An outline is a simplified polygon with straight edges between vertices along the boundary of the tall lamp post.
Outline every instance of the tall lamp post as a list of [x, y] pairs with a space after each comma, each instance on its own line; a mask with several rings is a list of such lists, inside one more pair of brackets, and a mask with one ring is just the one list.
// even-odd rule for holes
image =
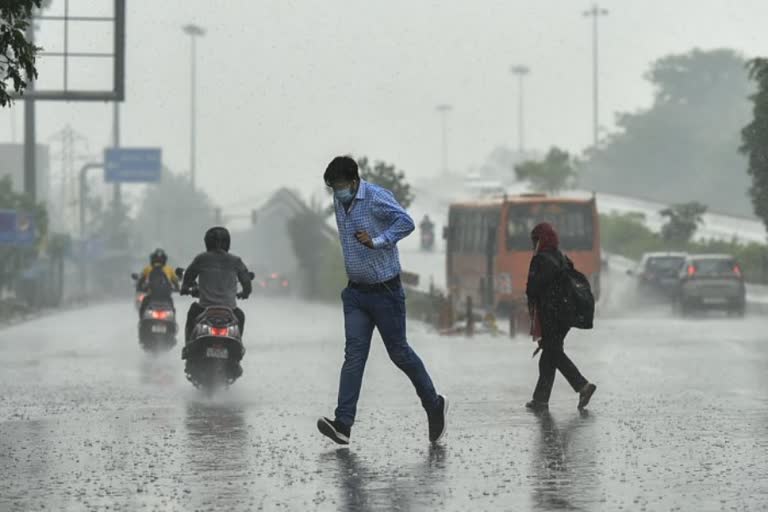
[[518, 77], [518, 153], [522, 156], [525, 150], [524, 116], [524, 93], [523, 80], [526, 75], [530, 73], [530, 68], [524, 65], [516, 65], [511, 68], [511, 72]]
[[448, 170], [447, 127], [447, 116], [453, 107], [448, 104], [441, 104], [436, 107], [436, 110], [441, 114], [442, 134], [442, 171], [443, 175], [448, 174]]
[[205, 34], [205, 30], [200, 26], [193, 24], [189, 24], [182, 27], [183, 32], [190, 36], [191, 44], [191, 54], [190, 107], [190, 179], [192, 187], [195, 188], [196, 182], [196, 40]]
[[599, 116], [598, 112], [599, 108], [598, 98], [598, 22], [599, 16], [608, 16], [608, 9], [600, 8], [596, 3], [590, 9], [583, 12], [583, 16], [592, 18], [593, 32], [592, 42], [593, 46], [593, 136], [593, 145], [597, 147], [599, 136]]

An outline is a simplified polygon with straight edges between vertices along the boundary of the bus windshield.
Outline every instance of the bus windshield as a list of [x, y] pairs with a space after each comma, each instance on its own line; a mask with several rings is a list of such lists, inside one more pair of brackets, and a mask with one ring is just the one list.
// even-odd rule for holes
[[563, 250], [593, 250], [594, 230], [592, 203], [531, 203], [529, 204], [513, 204], [508, 206], [507, 250], [528, 250], [532, 249], [530, 234], [532, 230], [539, 222], [550, 222], [559, 235], [560, 245]]

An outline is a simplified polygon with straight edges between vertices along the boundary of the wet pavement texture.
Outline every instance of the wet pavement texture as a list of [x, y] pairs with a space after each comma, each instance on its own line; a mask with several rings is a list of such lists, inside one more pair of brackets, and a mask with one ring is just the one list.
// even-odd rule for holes
[[255, 299], [243, 304], [248, 317], [243, 377], [230, 389], [207, 399], [184, 379], [178, 348], [158, 358], [143, 354], [137, 345], [135, 313], [129, 301], [56, 314], [0, 332], [0, 510], [342, 510], [349, 511], [470, 510], [699, 511], [768, 510], [768, 321], [767, 317], [678, 319], [662, 310], [614, 314], [599, 319], [594, 332], [574, 331], [565, 342], [570, 356], [598, 389], [587, 414], [576, 411], [577, 397], [559, 375], [548, 414], [531, 414], [524, 409], [538, 374], [532, 344], [524, 337], [441, 338], [415, 321], [409, 327], [411, 343], [424, 360], [439, 390], [451, 399], [450, 430], [439, 447], [428, 444], [426, 417], [408, 380], [388, 359], [381, 341], [375, 336], [365, 377], [358, 417], [350, 448], [338, 448], [316, 431], [316, 417], [333, 413], [343, 350], [341, 308], [286, 300]]

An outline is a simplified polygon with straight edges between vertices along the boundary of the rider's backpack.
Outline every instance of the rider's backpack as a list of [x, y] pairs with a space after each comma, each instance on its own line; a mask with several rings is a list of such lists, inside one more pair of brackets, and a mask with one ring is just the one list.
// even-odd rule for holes
[[156, 298], [170, 298], [172, 291], [172, 286], [167, 276], [163, 270], [163, 267], [159, 266], [154, 266], [147, 277], [147, 286], [150, 295]]
[[560, 269], [554, 281], [545, 294], [545, 300], [553, 310], [564, 326], [582, 329], [593, 329], [595, 302], [588, 279], [582, 273], [575, 269], [571, 261], [562, 255], [543, 252], [539, 253], [556, 263]]

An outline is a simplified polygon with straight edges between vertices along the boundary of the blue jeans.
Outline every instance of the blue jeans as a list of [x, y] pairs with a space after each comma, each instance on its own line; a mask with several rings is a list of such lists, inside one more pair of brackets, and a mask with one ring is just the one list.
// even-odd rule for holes
[[405, 295], [402, 288], [381, 292], [366, 292], [347, 287], [342, 293], [346, 335], [345, 358], [341, 373], [337, 408], [334, 415], [338, 421], [349, 426], [353, 425], [360, 393], [365, 365], [368, 357], [374, 326], [378, 329], [390, 358], [395, 365], [407, 375], [413, 384], [424, 408], [428, 411], [435, 410], [439, 406], [438, 397], [431, 379], [421, 360], [408, 344], [406, 338], [406, 322]]

